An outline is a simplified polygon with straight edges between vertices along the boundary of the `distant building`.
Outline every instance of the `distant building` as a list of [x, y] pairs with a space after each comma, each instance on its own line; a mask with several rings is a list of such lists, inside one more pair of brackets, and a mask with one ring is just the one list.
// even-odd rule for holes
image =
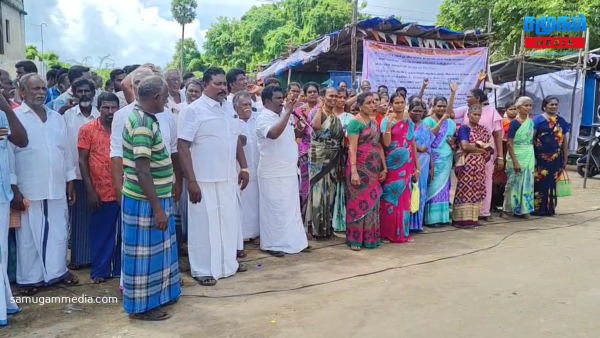
[[16, 76], [14, 65], [17, 62], [25, 59], [25, 52], [26, 48], [25, 39], [25, 15], [27, 14], [24, 10], [24, 0], [0, 0], [0, 68], [7, 70], [12, 76]]

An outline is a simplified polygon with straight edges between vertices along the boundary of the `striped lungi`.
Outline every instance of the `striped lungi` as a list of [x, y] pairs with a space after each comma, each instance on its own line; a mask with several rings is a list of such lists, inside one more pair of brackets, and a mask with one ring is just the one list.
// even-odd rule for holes
[[75, 190], [76, 197], [74, 205], [70, 207], [70, 222], [71, 226], [70, 237], [70, 248], [71, 252], [70, 257], [70, 263], [79, 266], [83, 266], [91, 264], [92, 260], [92, 254], [90, 238], [90, 229], [91, 213], [92, 211], [87, 200], [87, 195], [84, 182], [81, 180], [75, 180], [73, 185]]
[[137, 314], [146, 312], [178, 299], [181, 293], [175, 226], [173, 216], [173, 198], [160, 199], [161, 205], [169, 220], [169, 228], [163, 232], [157, 228], [153, 210], [149, 202], [123, 196], [122, 211], [123, 232], [122, 236], [123, 250], [122, 255], [123, 259], [122, 266], [123, 302], [126, 313]]

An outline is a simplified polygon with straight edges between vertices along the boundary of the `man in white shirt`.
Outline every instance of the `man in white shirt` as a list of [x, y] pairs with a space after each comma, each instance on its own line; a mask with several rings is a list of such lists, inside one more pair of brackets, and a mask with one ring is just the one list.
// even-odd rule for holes
[[248, 82], [246, 74], [243, 70], [239, 69], [231, 69], [226, 76], [227, 83], [227, 87], [229, 94], [226, 101], [231, 102], [234, 95], [235, 94], [241, 91], [247, 90]]
[[185, 89], [181, 89], [181, 85], [182, 81], [181, 74], [178, 70], [174, 69], [170, 69], [165, 72], [164, 77], [168, 87], [169, 95], [168, 99], [167, 106], [173, 113], [177, 121], [177, 116], [181, 110], [181, 105], [186, 102], [186, 98]]
[[79, 161], [77, 144], [78, 142], [79, 131], [83, 125], [95, 121], [100, 115], [99, 111], [92, 104], [95, 93], [95, 83], [87, 78], [79, 78], [72, 83], [71, 88], [74, 97], [78, 103], [75, 107], [68, 109], [63, 115], [66, 125], [69, 144], [76, 168], [76, 173], [77, 177], [73, 184], [77, 198], [76, 202], [70, 210], [71, 229], [70, 236], [70, 250], [71, 256], [69, 268], [75, 270], [90, 265], [92, 260], [91, 253], [90, 232], [89, 225], [90, 227], [91, 208], [88, 202], [84, 183], [79, 168]]
[[286, 254], [295, 254], [309, 248], [300, 210], [298, 171], [298, 147], [296, 141], [296, 132], [290, 118], [294, 102], [287, 102], [284, 110], [283, 88], [267, 86], [262, 92], [261, 96], [264, 108], [257, 118], [256, 127], [260, 157], [258, 169], [258, 178], [260, 198], [260, 245], [261, 249], [276, 257], [282, 257]]
[[116, 94], [119, 99], [119, 107], [124, 108], [128, 104], [125, 98], [121, 82], [125, 79], [126, 75], [127, 75], [123, 69], [113, 69], [110, 74], [110, 80], [113, 84], [114, 89], [114, 93]]
[[[227, 96], [225, 73], [222, 68], [209, 68], [204, 72], [203, 81], [205, 85], [203, 95], [186, 109], [178, 126], [178, 146], [185, 175], [189, 181], [188, 191], [189, 195], [188, 212], [188, 253], [192, 276], [200, 285], [209, 286], [215, 285], [218, 279], [230, 276], [247, 270], [244, 266], [240, 266], [236, 260], [239, 241], [241, 203], [238, 191], [240, 182], [243, 190], [249, 182], [249, 172], [239, 136], [242, 130], [239, 120], [234, 117], [235, 113], [225, 101]], [[238, 175], [236, 160], [242, 169]]]
[[21, 226], [16, 230], [17, 240], [17, 282], [25, 294], [33, 294], [37, 292], [37, 287], [45, 286], [60, 282], [68, 284], [78, 284], [78, 279], [67, 269], [68, 221], [68, 205], [73, 205], [75, 201], [73, 182], [76, 178], [76, 170], [69, 142], [65, 120], [56, 112], [51, 110], [44, 105], [47, 93], [46, 81], [37, 74], [29, 74], [22, 77], [20, 84], [24, 99], [23, 103], [15, 112], [17, 116], [27, 131], [29, 142], [27, 146], [23, 148], [10, 145], [14, 156], [14, 176], [13, 187], [14, 195], [13, 204], [24, 210], [23, 200], [28, 199], [31, 204], [21, 215]]
[[237, 114], [242, 125], [241, 141], [243, 146], [244, 152], [250, 173], [248, 185], [241, 195], [243, 209], [242, 216], [242, 235], [243, 239], [254, 239], [260, 236], [259, 203], [259, 191], [257, 177], [257, 173], [259, 158], [256, 130], [256, 120], [259, 114], [252, 111], [252, 102], [250, 94], [246, 91], [239, 91], [232, 97], [233, 106]]

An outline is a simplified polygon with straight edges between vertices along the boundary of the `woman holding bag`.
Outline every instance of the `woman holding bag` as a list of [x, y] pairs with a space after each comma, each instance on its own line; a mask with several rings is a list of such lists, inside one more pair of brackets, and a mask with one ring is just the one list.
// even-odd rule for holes
[[571, 130], [571, 124], [566, 122], [564, 118], [558, 116], [558, 109], [559, 101], [557, 97], [553, 96], [547, 96], [542, 103], [542, 108], [543, 114], [538, 116], [533, 120], [535, 132], [533, 140], [536, 163], [535, 171], [534, 194], [534, 215], [539, 216], [553, 216], [556, 214], [557, 199], [557, 181], [561, 172], [565, 170], [568, 157], [568, 134]]
[[534, 180], [535, 158], [533, 144], [533, 139], [534, 129], [533, 122], [529, 117], [533, 107], [533, 102], [531, 98], [523, 96], [516, 101], [515, 106], [518, 110], [518, 116], [510, 123], [507, 140], [507, 146], [509, 157], [506, 164], [508, 178], [505, 190], [505, 195], [502, 218], [508, 219], [511, 212], [517, 217], [529, 218], [534, 209]]

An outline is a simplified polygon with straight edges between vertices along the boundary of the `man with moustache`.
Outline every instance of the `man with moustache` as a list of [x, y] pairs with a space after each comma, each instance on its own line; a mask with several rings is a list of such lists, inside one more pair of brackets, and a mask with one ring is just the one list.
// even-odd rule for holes
[[249, 183], [247, 187], [241, 195], [243, 209], [241, 222], [243, 239], [249, 240], [258, 238], [260, 234], [259, 205], [259, 191], [257, 179], [257, 172], [259, 157], [257, 145], [256, 124], [256, 120], [259, 114], [252, 111], [252, 100], [250, 94], [246, 91], [239, 91], [232, 97], [232, 103], [242, 125], [242, 131], [241, 140], [249, 170]]
[[298, 172], [298, 147], [295, 139], [306, 126], [299, 125], [296, 131], [290, 118], [295, 102], [295, 98], [290, 100], [284, 105], [283, 91], [281, 87], [266, 87], [261, 94], [264, 108], [257, 118], [256, 123], [257, 142], [260, 155], [258, 170], [258, 179], [260, 199], [260, 248], [275, 257], [282, 257], [286, 254], [294, 254], [308, 249], [308, 243], [304, 228], [300, 207]]
[[63, 115], [66, 124], [70, 147], [76, 169], [76, 179], [73, 183], [77, 199], [70, 211], [70, 221], [71, 225], [70, 238], [70, 253], [71, 257], [69, 267], [73, 271], [90, 265], [92, 261], [90, 237], [90, 217], [92, 210], [87, 200], [85, 185], [80, 172], [78, 154], [78, 136], [81, 128], [85, 125], [94, 121], [100, 117], [100, 112], [92, 104], [95, 93], [95, 83], [91, 80], [83, 77], [74, 81], [71, 86], [73, 97], [78, 103], [75, 107], [68, 109]]
[[[29, 144], [25, 147], [11, 146], [15, 163], [13, 188], [14, 196], [10, 207], [21, 212], [21, 226], [16, 230], [17, 238], [17, 282], [23, 295], [31, 295], [37, 293], [37, 288], [60, 282], [70, 285], [78, 284], [78, 278], [67, 269], [68, 219], [68, 205], [74, 205], [76, 197], [74, 191], [73, 182], [76, 178], [76, 171], [69, 143], [66, 124], [62, 116], [44, 105], [47, 93], [46, 81], [37, 74], [27, 74], [21, 78], [20, 84], [24, 99], [23, 103], [15, 112], [28, 134]], [[25, 208], [24, 199], [30, 200], [30, 206]]]
[[90, 277], [94, 283], [102, 283], [107, 279], [120, 275], [121, 262], [120, 251], [120, 242], [117, 242], [119, 225], [118, 220], [120, 212], [119, 204], [117, 203], [111, 174], [110, 157], [110, 139], [113, 116], [119, 108], [119, 99], [114, 93], [102, 93], [98, 98], [98, 108], [100, 115], [98, 119], [81, 127], [79, 134], [77, 146], [79, 154], [79, 165], [82, 179], [84, 183], [87, 201], [92, 209], [89, 230], [89, 241], [91, 248], [91, 268]]
[[128, 105], [128, 103], [125, 97], [122, 86], [122, 82], [125, 78], [127, 76], [126, 72], [122, 69], [113, 69], [110, 74], [110, 80], [114, 88], [114, 92], [117, 96], [119, 100], [119, 107], [122, 108]]
[[[247, 268], [238, 264], [237, 255], [241, 226], [241, 204], [238, 191], [246, 187], [249, 180], [249, 172], [242, 144], [239, 137], [242, 131], [239, 120], [234, 117], [235, 113], [226, 101], [227, 91], [227, 83], [224, 70], [220, 68], [209, 68], [203, 73], [204, 88], [203, 95], [186, 109], [178, 126], [178, 147], [185, 176], [189, 181], [188, 191], [189, 195], [188, 212], [188, 254], [192, 275], [199, 284], [205, 286], [215, 285], [218, 279], [231, 276], [238, 272], [245, 272]], [[236, 161], [240, 166], [239, 175]]]
[[6, 70], [0, 69], [0, 89], [2, 89], [2, 94], [8, 102], [12, 109], [15, 109], [19, 107], [19, 104], [15, 103], [14, 101], [16, 93], [16, 89], [10, 75]]
[[[57, 111], [61, 116], [67, 110], [76, 106], [78, 103], [76, 99], [74, 99], [72, 91], [70, 87], [66, 92], [62, 93], [54, 102], [53, 110]], [[92, 81], [92, 78], [88, 67], [80, 66], [72, 66], [68, 71], [68, 78], [70, 83], [72, 84], [78, 79], [82, 77]]]

